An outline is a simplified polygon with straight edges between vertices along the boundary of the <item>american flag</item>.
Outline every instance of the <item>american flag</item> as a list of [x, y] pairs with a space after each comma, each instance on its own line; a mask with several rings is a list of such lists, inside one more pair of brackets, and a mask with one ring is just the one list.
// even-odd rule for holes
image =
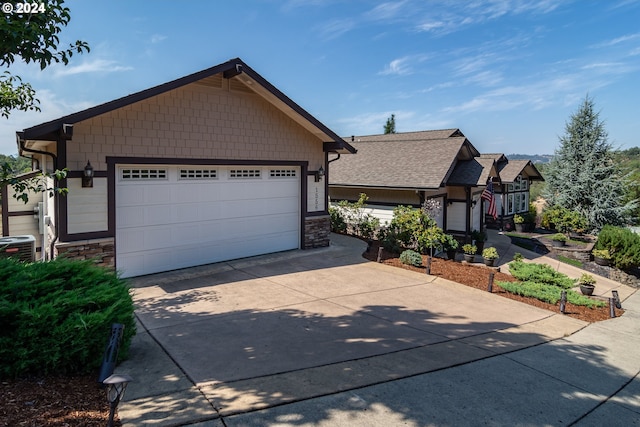
[[494, 220], [497, 219], [497, 213], [496, 202], [494, 194], [493, 185], [490, 179], [487, 184], [485, 189], [481, 195], [481, 199], [487, 200], [489, 203], [487, 213], [492, 216]]

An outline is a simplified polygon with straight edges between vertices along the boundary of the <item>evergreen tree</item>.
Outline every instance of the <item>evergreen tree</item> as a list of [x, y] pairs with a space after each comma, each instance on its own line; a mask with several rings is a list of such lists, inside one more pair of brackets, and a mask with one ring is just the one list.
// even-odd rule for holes
[[565, 134], [559, 138], [560, 145], [547, 169], [545, 177], [546, 185], [544, 195], [549, 205], [562, 207], [579, 212], [587, 218], [589, 231], [598, 232], [605, 224], [622, 225], [628, 220], [629, 211], [634, 207], [635, 202], [624, 203], [627, 179], [618, 169], [614, 161], [614, 154], [603, 123], [594, 109], [594, 101], [587, 96], [578, 111], [571, 116], [570, 120], [565, 126]]
[[396, 133], [395, 124], [395, 114], [392, 114], [390, 118], [388, 118], [386, 123], [384, 127], [384, 134], [394, 134]]

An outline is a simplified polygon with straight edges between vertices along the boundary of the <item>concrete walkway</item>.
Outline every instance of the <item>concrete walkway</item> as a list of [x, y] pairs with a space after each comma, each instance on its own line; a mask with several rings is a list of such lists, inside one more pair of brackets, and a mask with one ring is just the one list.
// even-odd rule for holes
[[[295, 251], [138, 278], [133, 281], [139, 326], [130, 351], [130, 359], [115, 370], [134, 378], [118, 411], [124, 426], [334, 426], [585, 425], [640, 425], [640, 296], [633, 289], [598, 278], [596, 289], [602, 294], [618, 289], [625, 311], [624, 316], [592, 325], [432, 276], [367, 262], [360, 255], [366, 247], [356, 239], [334, 235], [331, 247], [309, 251]], [[497, 246], [503, 265], [515, 251], [544, 263], [552, 260], [511, 246], [508, 237], [491, 232], [487, 246]], [[569, 275], [582, 273], [569, 269]]]

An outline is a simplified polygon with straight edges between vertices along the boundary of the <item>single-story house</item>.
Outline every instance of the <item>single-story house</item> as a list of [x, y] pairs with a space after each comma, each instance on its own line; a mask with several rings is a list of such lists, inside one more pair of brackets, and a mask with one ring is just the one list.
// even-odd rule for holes
[[[237, 58], [213, 67], [128, 96], [16, 132], [19, 154], [33, 159], [34, 169], [46, 171], [68, 168], [68, 176], [59, 185], [68, 188], [67, 196], [36, 196], [42, 204], [39, 247], [43, 259], [47, 259], [63, 254], [77, 258], [99, 258], [103, 264], [115, 267], [125, 277], [142, 275], [279, 251], [328, 245], [330, 228], [327, 202], [328, 153], [351, 154], [357, 150], [294, 102], [241, 60]], [[3, 209], [3, 234], [10, 236], [14, 228], [10, 218], [18, 217]]]
[[[519, 182], [518, 191], [528, 191], [529, 186], [520, 182], [542, 178], [533, 165], [519, 162], [509, 162], [505, 156], [481, 155], [478, 151], [459, 129], [436, 130], [355, 137], [347, 138], [350, 144], [359, 151], [357, 155], [330, 159], [329, 192], [331, 203], [343, 200], [356, 201], [361, 193], [367, 193], [368, 212], [380, 219], [382, 224], [391, 220], [394, 208], [399, 205], [421, 207], [428, 198], [437, 201], [441, 209], [437, 219], [438, 225], [450, 233], [469, 236], [473, 230], [481, 230], [488, 226], [499, 226], [504, 216], [501, 210], [503, 205], [497, 206], [498, 218], [495, 222], [493, 217], [487, 214], [488, 202], [480, 196], [490, 180], [493, 184], [496, 203], [502, 195], [497, 193], [504, 189], [513, 189], [515, 182]], [[509, 195], [504, 191], [505, 200], [509, 200]], [[509, 181], [503, 181], [503, 173]], [[519, 195], [519, 204], [524, 199]]]

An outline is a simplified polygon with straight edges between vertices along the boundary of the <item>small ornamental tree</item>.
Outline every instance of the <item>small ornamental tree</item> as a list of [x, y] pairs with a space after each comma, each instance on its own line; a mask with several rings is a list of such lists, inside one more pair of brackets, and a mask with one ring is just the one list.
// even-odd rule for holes
[[583, 215], [587, 222], [587, 231], [597, 232], [606, 224], [621, 225], [627, 222], [629, 214], [635, 205], [635, 201], [625, 203], [627, 179], [618, 169], [613, 156], [612, 145], [608, 142], [605, 127], [594, 107], [594, 101], [587, 96], [578, 111], [572, 115], [565, 127], [565, 134], [560, 137], [560, 145], [545, 172], [546, 187], [543, 194], [549, 206], [560, 206]]

